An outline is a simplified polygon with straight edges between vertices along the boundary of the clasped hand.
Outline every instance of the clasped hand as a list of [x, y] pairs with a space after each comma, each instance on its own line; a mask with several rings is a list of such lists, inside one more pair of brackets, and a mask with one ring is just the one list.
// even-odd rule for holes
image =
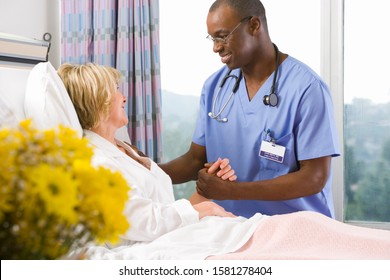
[[[236, 181], [237, 177], [234, 171], [229, 164], [229, 160], [219, 158], [216, 162], [212, 163], [206, 163], [204, 168], [199, 171], [199, 176], [205, 176], [205, 180], [201, 179], [200, 183], [204, 181], [207, 186], [209, 178], [214, 178], [217, 183], [215, 184], [226, 182]], [[194, 209], [199, 212], [199, 219], [208, 216], [234, 217], [235, 215], [227, 211], [222, 207], [215, 203], [205, 198], [200, 192], [202, 190], [198, 190], [198, 186], [199, 178], [197, 184], [197, 193], [194, 194], [191, 199], [193, 204]]]
[[229, 159], [223, 159], [223, 160], [219, 158], [217, 161], [212, 164], [209, 163], [205, 164], [205, 168], [201, 169], [198, 173], [198, 179], [196, 182], [196, 189], [198, 193], [202, 196], [206, 198], [223, 200], [231, 197], [229, 193], [232, 189], [232, 182], [236, 180], [237, 178], [234, 171], [229, 164]]

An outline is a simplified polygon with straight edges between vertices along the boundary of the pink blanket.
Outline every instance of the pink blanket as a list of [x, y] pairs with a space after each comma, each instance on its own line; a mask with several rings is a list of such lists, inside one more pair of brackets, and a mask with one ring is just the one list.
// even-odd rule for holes
[[289, 214], [272, 216], [264, 220], [259, 226], [254, 234], [246, 244], [240, 249], [233, 253], [217, 256], [211, 256], [206, 259], [300, 259], [390, 259], [390, 231], [367, 228], [344, 224], [320, 214], [312, 212], [305, 211]]

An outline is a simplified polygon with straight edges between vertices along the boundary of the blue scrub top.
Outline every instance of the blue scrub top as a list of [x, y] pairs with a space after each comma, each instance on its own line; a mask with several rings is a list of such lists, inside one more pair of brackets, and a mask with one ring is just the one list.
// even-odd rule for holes
[[[193, 142], [206, 147], [208, 162], [215, 161], [218, 157], [227, 158], [234, 169], [239, 181], [254, 181], [270, 179], [295, 171], [299, 169], [299, 161], [317, 158], [325, 156], [340, 156], [338, 139], [335, 125], [332, 100], [330, 92], [328, 88], [316, 73], [303, 63], [289, 56], [283, 62], [279, 67], [276, 86], [276, 92], [280, 100], [276, 107], [266, 106], [263, 102], [263, 96], [269, 94], [273, 79], [273, 73], [250, 102], [243, 77], [240, 82], [239, 88], [222, 113], [221, 118], [228, 117], [228, 122], [219, 122], [209, 117], [217, 91], [223, 78], [230, 69], [225, 66], [208, 78], [203, 87], [200, 102], [200, 109], [196, 127], [193, 137]], [[331, 187], [332, 175], [331, 173], [325, 187], [320, 193], [307, 197], [283, 201], [235, 200], [215, 201], [227, 210], [244, 217], [250, 217], [258, 212], [269, 215], [288, 213], [303, 210], [310, 210], [322, 213], [330, 217], [334, 217], [334, 208]], [[267, 139], [267, 129], [276, 143], [286, 148], [283, 164], [259, 156], [262, 141]], [[235, 82], [235, 78], [229, 78], [220, 92], [213, 113], [217, 114], [228, 98]], [[239, 75], [240, 69], [234, 69], [231, 74]]]

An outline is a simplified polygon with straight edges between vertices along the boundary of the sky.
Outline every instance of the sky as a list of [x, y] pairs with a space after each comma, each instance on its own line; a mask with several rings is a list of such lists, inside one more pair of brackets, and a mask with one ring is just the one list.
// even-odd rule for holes
[[390, 19], [388, 15], [390, 10], [390, 1], [386, 0], [373, 0], [369, 2], [371, 6], [367, 6], [368, 1], [360, 0], [348, 0], [345, 6], [345, 39], [344, 60], [345, 64], [344, 68], [345, 74], [344, 79], [345, 85], [344, 96], [345, 102], [349, 102], [355, 97], [371, 99], [375, 103], [390, 102], [390, 72], [389, 68], [390, 60], [388, 53], [390, 49], [390, 37], [389, 33]]

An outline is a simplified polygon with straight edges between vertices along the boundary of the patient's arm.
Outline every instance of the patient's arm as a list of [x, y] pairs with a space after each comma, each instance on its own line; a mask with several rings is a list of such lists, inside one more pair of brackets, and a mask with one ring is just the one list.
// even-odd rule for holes
[[202, 196], [197, 192], [195, 191], [190, 197], [188, 200], [189, 200], [192, 205], [198, 204], [198, 203], [206, 201], [211, 201], [211, 199], [208, 199]]

